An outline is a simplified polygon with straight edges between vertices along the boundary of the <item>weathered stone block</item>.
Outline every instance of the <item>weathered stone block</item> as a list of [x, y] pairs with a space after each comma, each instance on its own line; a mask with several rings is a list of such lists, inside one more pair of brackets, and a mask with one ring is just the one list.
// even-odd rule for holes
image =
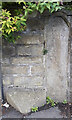
[[46, 70], [45, 74], [46, 73], [45, 75], [47, 80], [47, 85], [46, 83], [47, 89], [47, 96], [49, 96], [53, 99], [57, 101], [61, 102], [65, 99], [67, 99], [67, 88], [68, 90], [67, 86], [68, 76], [67, 78], [68, 70], [68, 62], [69, 60], [68, 55], [69, 57], [68, 52], [68, 45], [69, 33], [69, 29], [67, 25], [62, 18], [52, 17], [48, 20], [50, 21], [46, 20], [45, 30], [44, 33], [45, 38], [44, 38], [46, 42], [46, 48], [48, 51], [47, 55], [46, 56], [46, 67], [45, 72]]
[[3, 76], [2, 78], [3, 82], [3, 85], [6, 86], [11, 84], [11, 77], [7, 76]]
[[9, 58], [2, 58], [2, 66], [9, 66], [10, 65], [10, 61]]
[[22, 113], [24, 114], [30, 112], [32, 107], [42, 106], [42, 105], [46, 103], [46, 90], [43, 88], [36, 88], [30, 89], [32, 88], [24, 89], [26, 88], [21, 88], [17, 87], [19, 88], [9, 88], [6, 94], [7, 101], [10, 103], [8, 104], [10, 104], [16, 109]]
[[31, 87], [31, 88], [37, 86], [43, 86], [44, 80], [42, 76], [36, 76], [32, 77], [34, 76], [28, 77], [16, 76], [18, 77], [13, 77], [14, 85], [15, 86], [28, 87], [28, 88]]
[[17, 64], [18, 65], [22, 65], [27, 64], [31, 65], [36, 64], [42, 64], [42, 58], [40, 57], [12, 57], [11, 59], [11, 63], [15, 65]]
[[14, 72], [12, 73], [21, 74], [27, 74], [28, 68], [28, 66], [19, 66], [17, 67], [13, 67], [12, 71]]
[[5, 66], [7, 67], [2, 67], [2, 73], [5, 74], [23, 74], [27, 75], [28, 73], [28, 66]]
[[71, 75], [70, 82], [70, 88], [72, 91], [72, 77]]
[[[29, 33], [30, 31], [36, 34], [37, 33], [42, 32], [42, 31], [44, 28], [44, 20], [43, 19], [38, 17], [34, 18], [33, 17], [27, 20], [27, 28]], [[36, 15], [36, 12], [35, 13]], [[39, 21], [39, 19], [40, 19], [40, 20]]]
[[18, 51], [18, 55], [24, 55], [37, 56], [41, 56], [43, 53], [43, 45], [27, 45], [23, 46], [19, 46], [17, 47]]
[[21, 38], [16, 41], [16, 44], [40, 44], [44, 42], [43, 35], [44, 34], [29, 34], [31, 35], [27, 34], [21, 34]]
[[2, 74], [11, 74], [11, 71], [9, 66], [2, 66]]
[[44, 69], [43, 65], [34, 65], [36, 66], [32, 66], [31, 70], [31, 74], [34, 75], [43, 75], [44, 71]]
[[11, 56], [14, 56], [16, 54], [15, 51], [15, 47], [13, 46], [3, 46], [2, 49], [2, 56], [3, 58], [7, 58]]

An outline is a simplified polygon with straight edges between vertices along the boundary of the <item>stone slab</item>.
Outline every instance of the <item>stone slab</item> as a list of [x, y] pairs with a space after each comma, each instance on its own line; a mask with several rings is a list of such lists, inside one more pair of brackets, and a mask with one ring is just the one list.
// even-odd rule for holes
[[11, 85], [12, 78], [10, 78], [10, 77], [5, 75], [5, 76], [2, 77], [4, 87], [5, 86]]
[[2, 80], [3, 78], [3, 85], [5, 86], [9, 86], [13, 84], [14, 86], [27, 87], [31, 87], [32, 88], [36, 86], [43, 86], [44, 82], [44, 80], [43, 76], [22, 76], [18, 75], [16, 76], [10, 75], [12, 76], [7, 75], [9, 76], [5, 75], [6, 76], [3, 76]]
[[29, 35], [30, 34], [21, 34], [21, 38], [16, 41], [16, 44], [40, 44], [44, 42], [43, 35], [44, 34], [36, 34], [38, 35], [33, 34]]
[[7, 120], [5, 119], [10, 120], [16, 120], [14, 119], [21, 120], [23, 118], [23, 114], [22, 114], [18, 111], [17, 111], [11, 106], [7, 109], [4, 107], [3, 106], [2, 113], [2, 119], [0, 120]]
[[2, 49], [2, 57], [5, 58], [9, 58], [11, 56], [15, 56], [16, 54], [15, 47], [13, 46], [3, 46]]
[[62, 18], [56, 17], [50, 17], [50, 19], [48, 20], [46, 20], [45, 30], [44, 32], [45, 36], [44, 38], [46, 42], [46, 48], [48, 51], [47, 55], [46, 56], [46, 66], [45, 71], [46, 75], [47, 83], [46, 85], [48, 90], [47, 91], [47, 96], [49, 96], [56, 101], [62, 102], [65, 98], [66, 100], [68, 95], [67, 92], [68, 88], [67, 86], [68, 78], [67, 73], [68, 75], [68, 60], [69, 62], [68, 53], [68, 45], [69, 33], [69, 29], [67, 25]]
[[28, 64], [29, 65], [38, 64], [42, 64], [43, 61], [41, 57], [12, 57], [11, 60], [11, 64], [16, 65], [24, 65]]
[[46, 89], [42, 88], [38, 87], [40, 88], [32, 88], [34, 89], [28, 88], [29, 89], [23, 88], [18, 88], [20, 87], [16, 88], [9, 88], [6, 94], [6, 98], [9, 104], [10, 104], [16, 109], [22, 113], [24, 114], [30, 112], [32, 107], [42, 106], [42, 105], [46, 103]]
[[43, 45], [26, 45], [24, 46], [19, 46], [17, 47], [18, 55], [24, 55], [35, 56], [39, 56], [43, 55]]
[[[53, 120], [55, 120], [55, 118], [67, 118], [66, 116], [61, 115], [61, 111], [57, 108], [59, 107], [55, 107], [53, 108], [52, 106], [52, 108], [45, 110], [40, 111], [35, 113], [30, 114], [32, 115], [26, 116], [26, 118], [31, 118], [29, 119], [34, 118], [51, 118], [49, 119], [53, 118]], [[62, 120], [63, 119], [61, 119], [61, 120]]]
[[2, 58], [2, 66], [9, 66], [10, 65], [10, 61], [9, 58]]
[[2, 72], [4, 75], [9, 74], [26, 74], [24, 75], [28, 74], [28, 68], [30, 67], [26, 66], [5, 66], [7, 67], [2, 67]]
[[42, 65], [34, 65], [36, 66], [32, 66], [31, 70], [31, 74], [34, 75], [42, 75], [43, 77], [44, 71], [44, 66]]
[[27, 77], [29, 76], [25, 77], [17, 76], [18, 77], [13, 77], [14, 85], [15, 86], [26, 87], [30, 88], [28, 87], [34, 88], [35, 86], [39, 87], [37, 86], [43, 86], [44, 82], [44, 80], [42, 76], [33, 76]]

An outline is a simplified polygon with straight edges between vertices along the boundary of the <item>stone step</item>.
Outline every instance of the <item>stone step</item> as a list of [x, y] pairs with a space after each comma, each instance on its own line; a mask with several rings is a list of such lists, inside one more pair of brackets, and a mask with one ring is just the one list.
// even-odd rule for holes
[[18, 87], [14, 87], [12, 88], [8, 88], [7, 92], [6, 93], [6, 98], [9, 104], [11, 105], [17, 110], [24, 114], [28, 113], [29, 112], [30, 112], [32, 107], [37, 107], [41, 106], [46, 103], [46, 89], [42, 87], [32, 88], [26, 88], [20, 87], [22, 88]]

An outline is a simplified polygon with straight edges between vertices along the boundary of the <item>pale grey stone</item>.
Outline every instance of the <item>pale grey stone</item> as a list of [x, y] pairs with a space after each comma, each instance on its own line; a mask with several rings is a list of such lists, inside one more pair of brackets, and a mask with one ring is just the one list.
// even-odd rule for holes
[[2, 80], [3, 78], [3, 85], [6, 86], [10, 86], [13, 82], [14, 86], [26, 87], [30, 87], [33, 88], [37, 86], [43, 86], [44, 82], [44, 80], [43, 76], [27, 76], [13, 75], [9, 76], [8, 74], [8, 76], [7, 75], [3, 76]]
[[37, 86], [43, 86], [44, 82], [44, 78], [41, 76], [31, 76], [27, 77], [29, 76], [25, 77], [17, 76], [18, 77], [13, 77], [14, 82], [14, 86], [26, 87], [30, 87], [33, 88]]
[[44, 38], [43, 34], [36, 34], [38, 35], [33, 34], [29, 35], [30, 34], [21, 34], [21, 38], [16, 41], [16, 44], [26, 44], [24, 45], [29, 44], [40, 44], [44, 42]]
[[10, 65], [10, 61], [9, 58], [2, 58], [2, 66], [9, 66]]
[[27, 75], [28, 73], [28, 69], [29, 67], [25, 65], [26, 66], [8, 66], [2, 67], [2, 72], [4, 75], [9, 74], [22, 74]]
[[44, 66], [42, 65], [34, 65], [36, 66], [32, 66], [31, 70], [31, 74], [34, 75], [43, 75], [44, 73]]
[[44, 110], [34, 113], [33, 113], [30, 115], [26, 116], [26, 118], [51, 118], [49, 119], [54, 118], [52, 119], [59, 118], [67, 118], [65, 114], [65, 116], [61, 115], [61, 111], [57, 108], [59, 107], [55, 107], [53, 108], [49, 108], [51, 109]]
[[32, 107], [36, 107], [41, 106], [46, 103], [46, 90], [43, 88], [33, 88], [35, 89], [27, 88], [29, 89], [23, 88], [18, 88], [20, 87], [16, 88], [9, 88], [6, 94], [6, 96], [8, 103], [12, 105], [13, 107], [19, 111], [24, 114], [30, 112]]
[[38, 64], [42, 64], [43, 60], [41, 57], [12, 57], [11, 60], [11, 64], [16, 65], [28, 65], [26, 64], [31, 65]]
[[46, 48], [48, 51], [47, 55], [46, 56], [46, 65], [45, 72], [46, 70], [45, 74], [47, 81], [46, 88], [47, 86], [47, 96], [49, 96], [53, 99], [57, 101], [61, 102], [65, 99], [67, 99], [67, 89], [68, 89], [67, 85], [68, 77], [67, 78], [68, 70], [68, 45], [69, 33], [69, 29], [68, 27], [62, 18], [54, 17], [56, 18], [51, 17], [48, 22], [46, 19], [46, 22], [44, 34], [45, 38], [44, 38], [46, 42]]
[[43, 45], [28, 45], [24, 46], [19, 46], [17, 47], [18, 51], [18, 55], [24, 55], [35, 56], [39, 56], [43, 55]]

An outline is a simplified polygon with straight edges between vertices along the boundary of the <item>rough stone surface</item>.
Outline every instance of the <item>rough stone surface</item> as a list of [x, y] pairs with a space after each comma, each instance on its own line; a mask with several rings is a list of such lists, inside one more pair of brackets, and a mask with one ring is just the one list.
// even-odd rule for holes
[[34, 65], [36, 66], [32, 66], [31, 70], [31, 74], [34, 75], [43, 75], [44, 69], [43, 65]]
[[28, 74], [28, 66], [5, 66], [7, 67], [2, 67], [3, 74], [24, 74], [24, 75]]
[[[28, 118], [32, 119], [30, 118], [34, 118], [34, 120], [38, 120], [38, 118], [41, 119], [39, 118], [44, 118], [42, 119], [47, 118], [47, 120], [50, 120], [51, 117], [53, 120], [56, 120], [56, 118], [59, 119], [64, 120], [64, 118], [66, 118], [69, 120], [72, 120], [72, 119], [69, 119], [68, 118], [68, 117], [68, 116], [65, 115], [63, 111], [62, 111], [57, 107], [53, 107], [49, 109], [36, 112], [37, 113], [32, 113], [31, 115], [27, 115], [25, 116], [19, 112], [14, 109], [14, 108], [10, 106], [8, 109], [4, 108], [3, 107], [2, 118], [4, 118], [4, 120], [10, 118], [8, 119], [13, 118], [11, 119], [15, 118], [16, 119], [17, 117], [17, 120], [21, 119], [25, 119], [26, 118], [28, 120], [30, 119]], [[71, 117], [72, 117], [72, 116], [71, 115]]]
[[72, 26], [72, 15], [71, 17], [71, 28]]
[[25, 118], [55, 118], [53, 119], [58, 118], [68, 118], [65, 116], [61, 115], [61, 111], [57, 108], [59, 107], [56, 107], [52, 108], [45, 110], [39, 112], [33, 113]]
[[[69, 16], [72, 16], [72, 11], [70, 10], [60, 10], [64, 12]], [[70, 0], [66, 1], [69, 2], [70, 2]], [[66, 2], [65, 0], [64, 2]]]
[[9, 58], [2, 58], [2, 66], [9, 66], [10, 65], [10, 61]]
[[24, 65], [28, 64], [29, 65], [38, 64], [42, 64], [42, 58], [40, 57], [12, 57], [11, 59], [11, 63], [15, 65]]
[[0, 120], [6, 120], [6, 119], [8, 120], [13, 119], [11, 120], [15, 119], [19, 120], [25, 117], [23, 117], [23, 113], [22, 115], [19, 111], [17, 111], [12, 107], [11, 106], [7, 109], [3, 107], [2, 112], [2, 119]]
[[22, 113], [24, 114], [30, 112], [32, 107], [34, 107], [41, 106], [46, 103], [46, 90], [43, 88], [35, 88], [33, 89], [29, 88], [31, 89], [19, 88], [9, 88], [9, 89], [6, 94], [7, 101], [16, 109]]
[[16, 41], [16, 44], [40, 44], [44, 42], [44, 39], [43, 34], [28, 34], [30, 33], [26, 34], [22, 33], [24, 34], [21, 34], [21, 38]]
[[43, 76], [27, 76], [23, 77], [25, 76], [16, 75], [12, 76], [14, 75], [9, 76], [5, 75], [4, 77], [3, 75], [3, 85], [5, 86], [9, 86], [13, 84], [14, 86], [27, 87], [31, 87], [32, 88], [38, 86], [43, 86], [44, 82], [44, 80]]
[[13, 46], [3, 46], [2, 51], [2, 56], [3, 58], [7, 58], [11, 56], [14, 56], [16, 54], [15, 51], [15, 47]]
[[36, 56], [41, 56], [43, 53], [43, 45], [28, 45], [24, 46], [19, 46], [17, 47], [18, 51], [18, 55], [23, 55]]
[[37, 86], [43, 86], [44, 82], [44, 80], [42, 76], [32, 76], [30, 77], [13, 77], [14, 82], [14, 86], [19, 86], [28, 87], [32, 87], [30, 88]]
[[71, 50], [70, 53], [71, 51], [70, 56], [70, 99], [72, 102], [72, 15], [71, 18], [71, 37], [70, 35], [71, 39], [70, 38], [71, 42]]
[[[13, 87], [13, 86], [17, 87], [21, 87], [21, 89], [24, 87], [28, 88], [41, 87], [47, 88], [46, 96], [49, 96], [56, 101], [62, 102], [60, 101], [62, 101], [68, 97], [68, 92], [70, 92], [70, 96], [72, 96], [72, 73], [71, 75], [71, 79], [69, 83], [68, 67], [69, 65], [68, 50], [69, 46], [68, 44], [69, 31], [68, 27], [64, 21], [61, 17], [56, 17], [52, 18], [51, 13], [50, 15], [47, 11], [42, 14], [43, 15], [38, 14], [38, 17], [30, 18], [27, 20], [28, 24], [26, 30], [21, 34], [22, 36], [22, 38], [16, 41], [16, 44], [8, 43], [7, 42], [2, 40], [3, 44], [2, 51], [2, 53], [0, 52], [0, 56], [2, 54], [2, 58], [3, 56], [2, 63], [2, 70], [3, 76], [2, 76], [4, 88], [4, 94], [6, 95], [8, 88], [9, 87]], [[43, 51], [44, 49], [48, 50], [48, 53], [44, 55], [43, 56]], [[70, 22], [72, 23], [72, 19], [71, 22], [70, 20], [70, 16], [68, 16], [69, 23]], [[72, 37], [69, 39], [70, 41], [72, 38]], [[72, 35], [72, 33], [71, 31], [71, 37]], [[72, 57], [72, 53], [71, 51], [71, 55]]]
[[68, 58], [69, 60], [68, 55], [68, 45], [69, 33], [69, 29], [65, 22], [61, 19], [63, 18], [59, 18], [55, 17], [57, 18], [50, 18], [49, 21], [46, 21], [45, 30], [45, 34], [46, 48], [48, 51], [47, 55], [46, 56], [46, 70], [45, 68], [46, 72], [45, 73], [47, 81], [46, 88], [47, 86], [47, 96], [49, 96], [55, 100], [57, 100], [61, 102], [62, 101], [65, 99], [67, 99], [67, 85], [68, 77], [67, 79], [68, 65]]
[[0, 43], [0, 63], [2, 59], [2, 45]]
[[8, 76], [4, 75], [6, 76], [3, 76], [2, 81], [3, 79], [3, 85], [8, 86], [6, 85], [11, 85], [11, 81], [12, 79]]
[[[41, 17], [41, 15], [39, 18], [39, 15], [37, 19], [37, 17], [35, 18], [31, 17], [33, 18], [28, 19], [27, 24], [27, 31], [31, 32], [29, 31], [33, 32], [34, 33], [32, 34], [37, 33], [39, 34], [40, 32], [41, 34], [44, 29], [44, 21]], [[35, 11], [35, 13], [36, 13], [36, 12]]]

